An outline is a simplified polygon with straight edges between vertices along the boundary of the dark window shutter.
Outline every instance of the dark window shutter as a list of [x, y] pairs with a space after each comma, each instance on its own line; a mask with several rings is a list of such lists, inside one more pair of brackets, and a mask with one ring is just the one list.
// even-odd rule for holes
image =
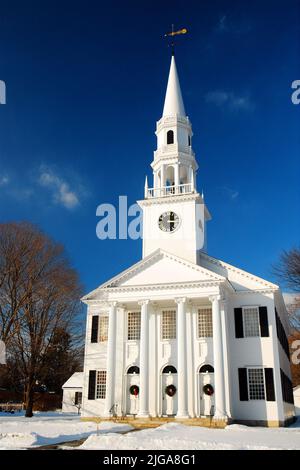
[[91, 370], [89, 371], [89, 375], [88, 394], [88, 399], [91, 400], [91, 399], [94, 400], [95, 398], [96, 379], [96, 370]]
[[263, 306], [261, 307], [259, 307], [259, 317], [260, 325], [261, 337], [268, 337], [269, 335], [268, 316], [267, 307]]
[[97, 343], [98, 341], [98, 331], [99, 317], [97, 316], [93, 316], [92, 319], [91, 340], [91, 343]]
[[248, 394], [247, 375], [247, 369], [245, 368], [240, 368], [238, 369], [239, 385], [240, 401], [248, 401]]
[[75, 403], [73, 404], [78, 405], [79, 400], [78, 396], [79, 397], [78, 393], [79, 395], [79, 392], [75, 392]]
[[236, 338], [242, 338], [244, 337], [243, 324], [242, 308], [235, 308], [234, 310], [235, 326], [235, 330]]
[[275, 401], [275, 393], [274, 384], [273, 369], [271, 368], [265, 368], [264, 371], [265, 375], [266, 391], [266, 397], [267, 401]]

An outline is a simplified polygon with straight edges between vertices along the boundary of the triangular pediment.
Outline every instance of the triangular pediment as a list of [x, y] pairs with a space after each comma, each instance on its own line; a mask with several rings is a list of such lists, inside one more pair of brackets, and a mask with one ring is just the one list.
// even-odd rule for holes
[[97, 292], [104, 289], [121, 287], [123, 288], [137, 286], [141, 286], [197, 282], [220, 282], [225, 281], [224, 277], [205, 268], [189, 262], [167, 252], [159, 249], [150, 255], [113, 278], [102, 285], [94, 291], [87, 295], [83, 300], [89, 298], [89, 299], [97, 297]]
[[200, 265], [210, 271], [215, 273], [228, 279], [233, 288], [237, 291], [252, 290], [257, 290], [268, 289], [275, 290], [279, 288], [278, 286], [266, 280], [256, 276], [248, 272], [208, 255], [205, 253], [200, 253]]

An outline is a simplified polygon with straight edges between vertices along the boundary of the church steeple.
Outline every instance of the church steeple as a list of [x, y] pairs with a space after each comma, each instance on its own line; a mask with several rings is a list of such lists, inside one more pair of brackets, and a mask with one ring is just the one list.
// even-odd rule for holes
[[174, 56], [172, 55], [163, 113], [156, 126], [157, 148], [154, 152], [154, 158], [151, 164], [153, 172], [153, 185], [146, 177], [145, 184], [145, 197], [143, 201], [138, 201], [143, 210], [143, 257], [147, 256], [154, 251], [160, 248], [197, 264], [199, 257], [200, 250], [205, 250], [206, 236], [206, 221], [210, 219], [210, 215], [201, 196], [197, 191], [196, 174], [198, 167], [192, 147], [192, 125], [185, 111]]
[[196, 172], [198, 167], [192, 147], [192, 130], [190, 121], [185, 112], [174, 55], [172, 55], [167, 87], [162, 117], [157, 123], [156, 133], [157, 139], [157, 149], [154, 153], [154, 159], [151, 165], [153, 170], [153, 188], [145, 188], [145, 198], [151, 197], [163, 197], [173, 195], [178, 195], [196, 192]]
[[175, 59], [174, 55], [172, 55], [171, 63], [166, 93], [163, 111], [163, 117], [170, 116], [176, 116], [185, 117], [186, 115], [180, 87], [179, 79], [178, 77]]

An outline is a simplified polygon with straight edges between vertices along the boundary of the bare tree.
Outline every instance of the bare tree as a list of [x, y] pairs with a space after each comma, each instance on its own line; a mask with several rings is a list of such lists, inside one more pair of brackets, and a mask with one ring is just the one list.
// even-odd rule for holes
[[79, 299], [82, 292], [77, 273], [71, 266], [64, 252], [63, 246], [57, 244], [36, 227], [28, 223], [9, 223], [0, 225], [0, 338], [5, 341], [9, 351], [15, 358], [25, 384], [25, 399], [26, 417], [33, 416], [34, 386], [43, 374], [49, 346], [56, 331], [61, 328], [73, 335], [78, 333], [78, 315], [80, 311]]
[[283, 286], [290, 290], [295, 294], [291, 302], [288, 306], [288, 310], [290, 318], [290, 323], [293, 330], [300, 330], [300, 248], [294, 248], [289, 251], [283, 251], [277, 264], [273, 269], [274, 273]]

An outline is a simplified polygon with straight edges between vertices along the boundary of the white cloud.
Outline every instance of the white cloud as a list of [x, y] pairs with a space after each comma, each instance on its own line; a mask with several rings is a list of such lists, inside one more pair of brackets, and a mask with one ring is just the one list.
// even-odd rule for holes
[[79, 200], [79, 196], [75, 190], [70, 188], [70, 184], [59, 176], [52, 170], [48, 168], [42, 167], [39, 174], [38, 183], [42, 186], [49, 189], [52, 193], [53, 198], [55, 202], [60, 204], [68, 209], [74, 209], [80, 204]]
[[222, 91], [220, 90], [208, 92], [205, 96], [206, 103], [211, 103], [215, 105], [220, 108], [227, 109], [234, 112], [243, 111], [253, 111], [255, 107], [254, 103], [251, 100], [249, 94], [239, 95], [235, 94], [237, 93], [231, 92]]
[[252, 25], [249, 20], [248, 18], [244, 18], [236, 19], [228, 17], [228, 15], [224, 14], [225, 15], [220, 15], [219, 19], [214, 29], [216, 33], [222, 34], [224, 33], [241, 34], [245, 34], [251, 31], [252, 29]]
[[225, 186], [223, 186], [222, 189], [223, 193], [225, 193], [229, 199], [233, 200], [237, 199], [239, 195], [239, 191], [235, 189]]
[[223, 15], [219, 20], [216, 27], [216, 31], [220, 33], [228, 31], [228, 23], [227, 16], [225, 15]]
[[0, 175], [0, 187], [8, 185], [10, 181], [9, 177], [6, 175]]

